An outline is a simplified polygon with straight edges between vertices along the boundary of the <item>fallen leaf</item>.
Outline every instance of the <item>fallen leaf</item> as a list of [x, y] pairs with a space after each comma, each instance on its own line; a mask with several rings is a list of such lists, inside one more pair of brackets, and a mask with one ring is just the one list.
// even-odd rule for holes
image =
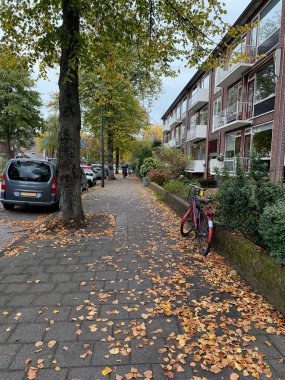
[[153, 375], [152, 371], [148, 370], [149, 371], [145, 371], [144, 374], [145, 378], [148, 379], [152, 379]]
[[114, 348], [108, 351], [113, 355], [115, 355], [119, 353], [120, 352], [119, 348]]
[[56, 345], [57, 341], [56, 340], [52, 340], [48, 342], [48, 347], [51, 348], [52, 348]]
[[38, 369], [39, 368], [31, 367], [27, 370], [27, 379], [32, 380], [36, 379]]
[[113, 371], [112, 370], [110, 367], [105, 367], [103, 371], [102, 369], [102, 375], [106, 376]]
[[239, 375], [235, 373], [232, 373], [230, 376], [230, 380], [235, 380], [239, 379]]

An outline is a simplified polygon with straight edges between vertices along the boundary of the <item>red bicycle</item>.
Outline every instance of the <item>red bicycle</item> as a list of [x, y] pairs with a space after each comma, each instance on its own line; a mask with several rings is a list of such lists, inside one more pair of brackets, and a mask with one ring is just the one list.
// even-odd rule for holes
[[187, 236], [191, 239], [197, 239], [200, 253], [205, 256], [210, 252], [211, 245], [213, 238], [213, 218], [214, 212], [207, 208], [203, 206], [211, 201], [204, 197], [204, 189], [194, 185], [190, 184], [190, 188], [187, 200], [190, 204], [189, 208], [183, 217], [181, 221], [181, 235], [185, 237]]

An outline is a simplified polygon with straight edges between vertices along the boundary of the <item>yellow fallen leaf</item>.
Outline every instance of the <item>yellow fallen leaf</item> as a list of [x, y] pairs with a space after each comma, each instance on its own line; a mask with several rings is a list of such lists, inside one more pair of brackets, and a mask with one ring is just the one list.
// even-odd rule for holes
[[230, 380], [235, 380], [239, 379], [239, 375], [235, 373], [232, 373], [230, 376]]
[[56, 340], [52, 340], [48, 342], [48, 346], [49, 348], [53, 348], [57, 342]]
[[102, 375], [106, 376], [112, 372], [112, 369], [109, 367], [105, 367], [103, 371], [102, 369]]

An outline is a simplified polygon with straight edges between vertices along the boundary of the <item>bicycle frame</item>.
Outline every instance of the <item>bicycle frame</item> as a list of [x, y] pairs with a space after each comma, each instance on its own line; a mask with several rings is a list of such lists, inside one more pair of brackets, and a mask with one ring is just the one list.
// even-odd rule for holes
[[[186, 237], [190, 231], [195, 231], [195, 238], [197, 238], [200, 245], [202, 237], [207, 237], [208, 248], [203, 249], [203, 254], [207, 254], [210, 248], [213, 238], [213, 212], [205, 207], [204, 209], [202, 202], [197, 201], [197, 196], [198, 194], [202, 196], [204, 195], [204, 189], [198, 187], [190, 184], [190, 188], [188, 196], [188, 201], [191, 203], [187, 211], [183, 217], [181, 221], [181, 234]], [[183, 226], [187, 219], [192, 211], [192, 217], [189, 218], [193, 221], [193, 227], [188, 233], [183, 231]], [[194, 188], [194, 192], [193, 197], [191, 194], [192, 188]]]

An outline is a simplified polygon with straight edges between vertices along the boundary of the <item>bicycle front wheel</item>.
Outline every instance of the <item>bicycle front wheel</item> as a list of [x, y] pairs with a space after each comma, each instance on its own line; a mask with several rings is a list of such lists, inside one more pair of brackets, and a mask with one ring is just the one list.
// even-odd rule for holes
[[208, 217], [207, 215], [202, 213], [198, 230], [198, 239], [199, 251], [203, 256], [207, 256], [209, 252], [211, 247], [211, 243], [209, 238], [210, 234], [209, 227], [209, 222]]
[[183, 218], [181, 222], [181, 226], [180, 231], [182, 236], [187, 237], [185, 236], [190, 236], [191, 238], [195, 237], [190, 233], [193, 232], [195, 230], [195, 226], [193, 216], [193, 209], [191, 208], [186, 214]]

